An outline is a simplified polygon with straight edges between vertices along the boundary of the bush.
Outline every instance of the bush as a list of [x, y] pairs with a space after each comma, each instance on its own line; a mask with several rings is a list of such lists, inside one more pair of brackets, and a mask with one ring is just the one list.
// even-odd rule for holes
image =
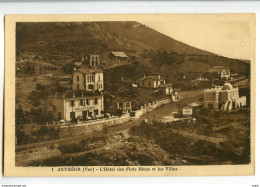
[[42, 90], [46, 88], [47, 87], [39, 83], [37, 83], [36, 86], [36, 90]]
[[82, 146], [76, 143], [72, 143], [72, 144], [65, 145], [61, 145], [57, 148], [63, 153], [70, 153], [81, 152], [85, 150], [85, 147]]
[[65, 73], [70, 74], [72, 74], [74, 70], [75, 64], [71, 62], [66, 64], [61, 68], [63, 69]]

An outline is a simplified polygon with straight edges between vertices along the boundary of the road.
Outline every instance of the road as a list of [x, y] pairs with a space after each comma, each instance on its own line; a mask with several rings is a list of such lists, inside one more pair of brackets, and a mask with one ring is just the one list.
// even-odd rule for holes
[[[149, 123], [150, 122], [156, 117], [156, 119], [161, 119], [165, 116], [170, 115], [174, 110], [178, 109], [177, 104], [179, 102], [171, 102], [173, 103], [166, 104], [159, 107], [143, 115], [139, 118], [132, 118], [132, 120], [128, 122], [121, 124], [117, 126], [113, 126], [108, 128], [108, 134], [112, 134], [119, 131], [132, 129], [132, 127], [138, 125], [145, 119], [147, 119]], [[67, 138], [65, 138], [54, 140], [42, 142], [16, 146], [16, 151], [19, 151], [28, 149], [32, 149], [45, 146], [46, 147], [57, 144], [61, 144], [73, 142], [78, 142], [85, 139], [90, 138], [94, 136], [103, 136], [103, 132], [93, 132], [95, 133], [86, 134], [86, 135]], [[190, 99], [185, 99], [180, 102], [182, 102], [191, 103], [197, 100], [196, 98], [188, 98]]]
[[[127, 130], [136, 125], [139, 125], [141, 121], [145, 120], [143, 119], [148, 119], [150, 122], [153, 118], [153, 116], [157, 116], [159, 118], [169, 113], [171, 113], [172, 110], [176, 108], [176, 103], [171, 103], [162, 106], [148, 113], [141, 116], [140, 118], [136, 119], [132, 118], [132, 120], [128, 122], [121, 124], [117, 126], [113, 126], [108, 128], [108, 134], [112, 134], [119, 131], [126, 130]], [[102, 136], [103, 134], [103, 132], [94, 132], [94, 133], [83, 135], [85, 136], [79, 136], [54, 140], [36, 143], [29, 144], [16, 146], [16, 149], [17, 151], [27, 149], [31, 149], [40, 147], [45, 146], [49, 146], [57, 144], [63, 143], [63, 144], [67, 142], [69, 143], [73, 141], [74, 142], [80, 141], [84, 139], [93, 137], [94, 136]]]

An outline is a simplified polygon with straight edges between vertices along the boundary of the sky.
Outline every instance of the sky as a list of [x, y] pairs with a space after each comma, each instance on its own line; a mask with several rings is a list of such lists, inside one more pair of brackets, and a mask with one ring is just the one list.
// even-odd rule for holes
[[209, 15], [205, 16], [199, 15], [186, 15], [181, 16], [177, 15], [176, 19], [167, 19], [164, 21], [159, 20], [147, 21], [145, 20], [140, 22], [154, 29], [177, 40], [198, 48], [220, 55], [232, 58], [241, 59], [245, 59], [252, 60], [254, 55], [255, 47], [254, 49], [255, 41], [255, 30], [254, 17], [252, 14], [246, 17], [242, 16], [220, 15]]

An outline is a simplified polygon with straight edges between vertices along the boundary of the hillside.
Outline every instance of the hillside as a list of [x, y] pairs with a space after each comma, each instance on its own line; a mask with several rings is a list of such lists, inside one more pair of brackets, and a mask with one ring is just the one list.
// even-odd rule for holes
[[[134, 65], [134, 69], [140, 69], [135, 71], [129, 76], [139, 77], [146, 73], [158, 74], [159, 73], [169, 78], [174, 79], [179, 76], [183, 75], [188, 76], [204, 72], [211, 67], [217, 65], [223, 65], [229, 67], [232, 74], [233, 72], [248, 76], [250, 69], [250, 62], [243, 60], [231, 59], [216, 55], [185, 44], [158, 32], [155, 30], [136, 22], [75, 22], [71, 23], [67, 22], [65, 23], [17, 23], [16, 28], [16, 54], [17, 62], [47, 62], [58, 66], [62, 66], [66, 63], [79, 60], [82, 54], [88, 54], [92, 53], [99, 54], [101, 59], [101, 67], [105, 69], [114, 68], [114, 66], [130, 64], [130, 66]], [[114, 64], [115, 62], [108, 60], [107, 55], [112, 51], [124, 51], [129, 57], [126, 64]]]
[[65, 55], [79, 55], [86, 52], [89, 53], [98, 53], [109, 52], [112, 50], [122, 50], [130, 52], [141, 52], [145, 49], [172, 51], [181, 54], [196, 54], [209, 55], [209, 53], [177, 41], [137, 22], [87, 22], [79, 23], [75, 22], [73, 23], [17, 23], [16, 31], [17, 41], [17, 53], [21, 52], [42, 53], [56, 55], [62, 54]]

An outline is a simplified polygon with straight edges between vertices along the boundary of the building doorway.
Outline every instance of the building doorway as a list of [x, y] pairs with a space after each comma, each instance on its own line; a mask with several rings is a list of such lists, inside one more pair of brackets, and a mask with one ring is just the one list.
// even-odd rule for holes
[[84, 121], [88, 120], [87, 119], [87, 111], [82, 111], [82, 116]]
[[209, 102], [208, 107], [209, 109], [213, 109], [213, 104], [212, 103], [210, 104]]
[[94, 112], [88, 112], [88, 117], [91, 117], [92, 119], [92, 113]]
[[75, 112], [70, 112], [70, 120], [74, 120], [75, 118]]

